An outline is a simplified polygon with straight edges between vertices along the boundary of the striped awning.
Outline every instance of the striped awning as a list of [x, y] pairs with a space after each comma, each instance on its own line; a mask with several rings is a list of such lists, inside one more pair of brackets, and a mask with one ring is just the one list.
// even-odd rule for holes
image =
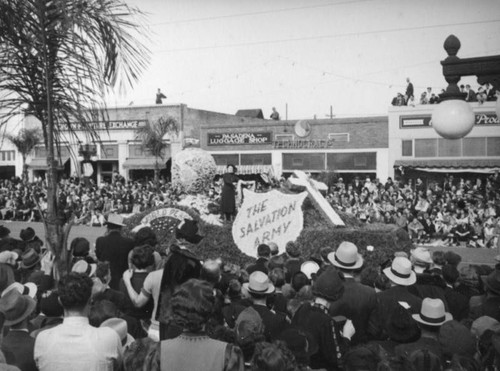
[[[150, 170], [152, 169], [154, 170], [156, 166], [156, 159], [153, 157], [145, 157], [143, 158], [127, 158], [123, 164], [124, 169], [125, 168], [132, 169], [146, 169]], [[160, 159], [158, 164], [160, 169], [165, 169], [166, 165], [164, 161]]]
[[[237, 174], [243, 175], [256, 174], [263, 174], [273, 177], [274, 173], [272, 165], [238, 165], [237, 168]], [[218, 165], [216, 170], [218, 175], [225, 174], [227, 167], [227, 165]]]
[[396, 160], [393, 167], [398, 167], [409, 168], [422, 171], [435, 172], [465, 172], [492, 173], [500, 169], [500, 159], [417, 159], [411, 159], [407, 160]]

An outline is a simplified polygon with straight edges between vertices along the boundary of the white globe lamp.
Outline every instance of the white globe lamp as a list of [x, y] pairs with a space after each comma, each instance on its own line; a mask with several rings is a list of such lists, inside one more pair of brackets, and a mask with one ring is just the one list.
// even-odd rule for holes
[[433, 111], [432, 116], [432, 125], [436, 132], [442, 137], [446, 139], [458, 139], [462, 138], [471, 132], [475, 123], [475, 116], [469, 104], [462, 100], [453, 99], [444, 101], [438, 104]]

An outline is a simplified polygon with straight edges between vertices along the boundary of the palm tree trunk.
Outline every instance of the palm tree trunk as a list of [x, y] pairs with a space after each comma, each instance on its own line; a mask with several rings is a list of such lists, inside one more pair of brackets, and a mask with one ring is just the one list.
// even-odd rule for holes
[[23, 166], [23, 173], [22, 177], [24, 182], [27, 183], [28, 183], [28, 167], [26, 163], [26, 155], [23, 154], [22, 156]]
[[159, 166], [158, 157], [155, 157], [155, 161], [154, 178], [154, 182], [157, 192], [159, 189], [159, 170], [160, 172]]

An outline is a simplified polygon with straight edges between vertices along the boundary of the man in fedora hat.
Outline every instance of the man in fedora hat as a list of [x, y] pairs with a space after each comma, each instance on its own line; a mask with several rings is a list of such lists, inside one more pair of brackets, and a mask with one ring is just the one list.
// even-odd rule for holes
[[253, 303], [252, 306], [260, 315], [265, 325], [265, 334], [267, 341], [271, 341], [275, 339], [278, 334], [286, 327], [286, 317], [281, 313], [276, 313], [267, 308], [267, 297], [276, 291], [274, 286], [269, 279], [268, 275], [260, 271], [254, 271], [249, 277], [249, 282], [244, 284], [243, 285], [243, 289], [247, 291], [251, 297]]
[[390, 281], [391, 288], [377, 293], [377, 304], [375, 309], [372, 313], [369, 320], [368, 333], [375, 339], [381, 340], [385, 337], [383, 325], [390, 318], [392, 310], [395, 305], [401, 305], [413, 314], [419, 312], [421, 305], [422, 299], [410, 293], [408, 287], [416, 283], [416, 274], [412, 269], [412, 265], [409, 259], [401, 256], [396, 256], [390, 267], [384, 268], [383, 273]]
[[343, 273], [345, 279], [344, 284], [344, 295], [330, 306], [330, 314], [342, 315], [352, 320], [357, 333], [351, 338], [353, 344], [365, 341], [367, 336], [366, 330], [370, 316], [376, 305], [376, 294], [374, 289], [359, 283], [355, 279], [355, 273], [361, 270], [364, 262], [362, 256], [358, 253], [358, 249], [356, 245], [347, 241], [343, 241], [339, 246], [336, 251], [329, 254], [328, 259], [330, 263]]
[[345, 324], [343, 325], [334, 321], [329, 312], [329, 309], [332, 303], [340, 299], [344, 293], [344, 282], [341, 274], [333, 267], [329, 267], [317, 278], [312, 287], [312, 291], [314, 298], [313, 303], [306, 303], [302, 304], [295, 314], [292, 320], [292, 325], [298, 328], [309, 332], [317, 345], [318, 349], [310, 358], [310, 365], [312, 369], [318, 369], [337, 370], [341, 365], [342, 358], [349, 344], [350, 340], [355, 333], [354, 326], [350, 320], [346, 320]]
[[30, 248], [34, 248], [37, 253], [41, 253], [41, 249], [43, 245], [43, 241], [40, 240], [36, 234], [33, 228], [29, 227], [25, 228], [27, 229], [22, 229], [20, 233], [20, 237], [22, 241], [23, 248], [23, 252]]
[[14, 365], [18, 367], [22, 371], [36, 371], [37, 369], [34, 359], [34, 339], [29, 335], [28, 326], [30, 316], [36, 308], [36, 301], [27, 295], [22, 295], [16, 290], [11, 290], [0, 299], [0, 312], [4, 313], [5, 317], [5, 325], [11, 327], [2, 344], [2, 351], [11, 353], [15, 359]]
[[93, 282], [86, 274], [72, 272], [61, 280], [58, 287], [59, 293], [59, 300], [64, 309], [64, 318], [62, 324], [39, 333], [35, 341], [34, 357], [39, 371], [61, 371], [114, 370], [121, 369], [122, 347], [121, 340], [116, 332], [110, 328], [97, 328], [90, 325], [88, 317]]
[[484, 286], [485, 294], [471, 297], [469, 304], [469, 317], [474, 320], [482, 316], [488, 316], [500, 321], [500, 269], [495, 269], [487, 276], [482, 276], [480, 277]]
[[124, 225], [123, 221], [123, 217], [117, 214], [111, 214], [108, 216], [107, 227], [107, 235], [97, 238], [96, 243], [96, 255], [99, 261], [108, 261], [110, 265], [111, 275], [110, 287], [115, 290], [119, 290], [119, 283], [123, 273], [128, 269], [128, 258], [129, 252], [134, 248], [134, 243], [132, 239], [122, 236], [121, 230]]
[[412, 343], [402, 344], [395, 347], [395, 355], [408, 356], [418, 349], [427, 349], [431, 352], [442, 358], [442, 353], [441, 346], [438, 339], [440, 328], [444, 323], [453, 319], [452, 315], [450, 313], [446, 312], [444, 304], [440, 299], [425, 298], [422, 302], [420, 312], [412, 315], [413, 319], [418, 322], [421, 332], [420, 339]]

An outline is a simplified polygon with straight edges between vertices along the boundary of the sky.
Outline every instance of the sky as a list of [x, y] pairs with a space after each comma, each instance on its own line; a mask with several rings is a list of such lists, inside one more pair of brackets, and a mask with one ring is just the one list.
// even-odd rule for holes
[[[163, 104], [185, 104], [192, 108], [233, 114], [240, 109], [261, 108], [268, 119], [274, 105], [283, 119], [327, 118], [330, 114], [330, 106], [335, 117], [351, 117], [386, 114], [392, 98], [398, 92], [404, 93], [408, 76], [414, 85], [416, 98], [429, 86], [437, 93], [446, 86], [440, 63], [447, 56], [442, 44], [448, 35], [453, 34], [459, 38], [462, 46], [457, 56], [465, 58], [500, 54], [500, 0], [214, 0], [125, 0], [129, 5], [137, 7], [146, 14], [143, 20], [147, 34], [147, 45], [151, 52], [150, 64], [134, 87], [124, 94], [108, 98], [108, 106], [153, 105], [158, 87], [167, 97]], [[461, 80], [477, 88], [477, 81], [472, 76]]]

